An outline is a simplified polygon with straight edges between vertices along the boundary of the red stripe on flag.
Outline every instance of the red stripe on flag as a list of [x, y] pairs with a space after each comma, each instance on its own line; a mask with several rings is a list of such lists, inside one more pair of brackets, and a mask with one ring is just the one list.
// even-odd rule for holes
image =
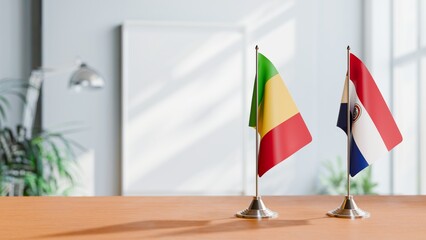
[[372, 76], [360, 59], [358, 59], [355, 55], [351, 54], [350, 57], [350, 77], [355, 86], [358, 97], [367, 111], [379, 132], [386, 146], [389, 151], [402, 141], [402, 136], [392, 116], [390, 111], [381, 94]]
[[261, 176], [277, 164], [284, 160], [307, 144], [311, 142], [312, 138], [300, 113], [296, 114], [268, 132], [261, 140], [259, 154], [258, 175]]

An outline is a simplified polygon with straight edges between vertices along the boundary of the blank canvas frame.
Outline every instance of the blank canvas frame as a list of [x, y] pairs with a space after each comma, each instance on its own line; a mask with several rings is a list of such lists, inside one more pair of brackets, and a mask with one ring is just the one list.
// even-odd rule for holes
[[121, 141], [122, 153], [122, 195], [239, 195], [244, 193], [246, 173], [245, 159], [247, 118], [246, 69], [246, 36], [244, 27], [220, 24], [200, 23], [128, 22], [127, 22], [122, 27], [122, 137]]

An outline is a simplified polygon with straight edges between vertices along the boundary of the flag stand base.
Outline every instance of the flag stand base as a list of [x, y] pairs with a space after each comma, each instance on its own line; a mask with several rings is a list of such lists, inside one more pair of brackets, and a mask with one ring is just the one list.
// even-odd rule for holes
[[237, 213], [235, 217], [244, 218], [253, 218], [257, 219], [268, 218], [275, 218], [279, 215], [275, 212], [274, 212], [267, 208], [261, 199], [260, 195], [259, 197], [253, 197], [253, 199], [249, 207], [246, 209]]
[[354, 219], [357, 218], [367, 218], [371, 216], [368, 212], [364, 211], [357, 206], [354, 200], [352, 195], [348, 195], [350, 196], [345, 196], [345, 198], [341, 206], [338, 208], [334, 210], [327, 212], [327, 215], [331, 217], [348, 218]]

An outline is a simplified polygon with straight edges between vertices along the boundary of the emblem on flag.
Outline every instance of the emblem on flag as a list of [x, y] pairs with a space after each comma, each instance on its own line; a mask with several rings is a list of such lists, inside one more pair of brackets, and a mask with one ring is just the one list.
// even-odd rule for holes
[[353, 123], [357, 121], [359, 118], [361, 114], [361, 110], [362, 112], [360, 105], [356, 103], [355, 102], [353, 113]]

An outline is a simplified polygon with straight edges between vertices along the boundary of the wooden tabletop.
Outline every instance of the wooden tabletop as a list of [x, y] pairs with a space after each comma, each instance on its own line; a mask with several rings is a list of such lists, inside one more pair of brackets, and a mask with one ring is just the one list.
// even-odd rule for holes
[[326, 212], [339, 206], [344, 197], [340, 196], [307, 196], [263, 197], [265, 204], [271, 209], [279, 213], [279, 218], [268, 220], [251, 220], [235, 218], [234, 213], [248, 207], [252, 197], [236, 197], [231, 197], [36, 197], [0, 197], [0, 239], [197, 239], [260, 239], [264, 240], [277, 239], [426, 239], [426, 196], [355, 196], [358, 206], [371, 213], [371, 217], [367, 219], [350, 220], [326, 217]]

